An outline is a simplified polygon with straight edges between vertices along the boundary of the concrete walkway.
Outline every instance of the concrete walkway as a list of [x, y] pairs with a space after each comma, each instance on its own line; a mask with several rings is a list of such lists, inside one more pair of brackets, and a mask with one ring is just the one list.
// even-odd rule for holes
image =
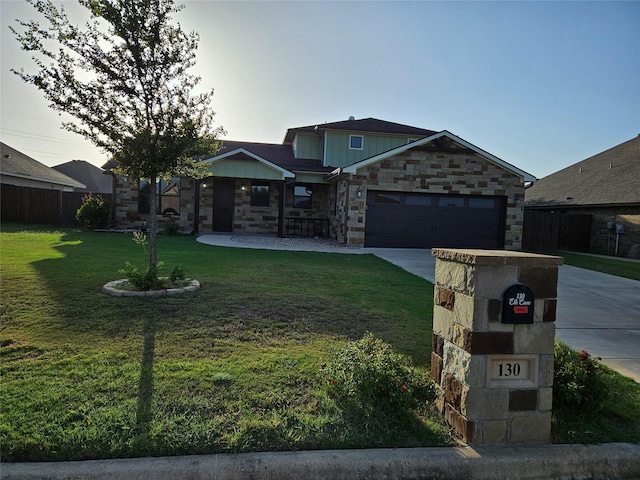
[[[640, 382], [640, 281], [600, 273], [569, 266], [561, 266], [559, 270], [556, 336], [575, 350], [585, 350], [612, 368]], [[303, 239], [297, 238], [281, 239], [273, 237], [236, 236], [229, 234], [200, 235], [198, 241], [205, 244], [241, 248], [253, 248], [359, 254], [373, 254], [433, 283], [435, 275], [435, 259], [429, 250], [421, 249], [365, 248], [342, 247], [323, 239]]]

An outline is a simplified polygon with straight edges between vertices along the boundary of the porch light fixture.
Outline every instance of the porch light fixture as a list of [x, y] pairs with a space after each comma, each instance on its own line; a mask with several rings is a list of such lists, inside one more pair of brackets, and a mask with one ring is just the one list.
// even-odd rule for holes
[[359, 186], [356, 193], [357, 194], [357, 198], [361, 198], [362, 196], [362, 192], [363, 194], [362, 188]]
[[207, 184], [206, 183], [202, 183], [201, 185], [201, 189], [202, 187], [203, 189], [207, 187]]
[[246, 188], [244, 182], [241, 186], [241, 190], [244, 191], [245, 191]]

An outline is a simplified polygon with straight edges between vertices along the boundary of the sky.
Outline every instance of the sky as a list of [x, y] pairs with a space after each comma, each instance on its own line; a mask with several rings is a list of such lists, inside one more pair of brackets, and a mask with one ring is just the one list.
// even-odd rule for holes
[[[640, 2], [471, 1], [287, 1], [227, 1], [185, 0], [185, 8], [173, 17], [186, 30], [200, 34], [197, 66], [191, 71], [202, 78], [201, 89], [214, 89], [213, 107], [217, 126], [225, 127], [227, 140], [281, 143], [288, 128], [370, 117], [438, 131], [445, 130], [540, 178], [640, 135]], [[101, 167], [109, 157], [79, 136], [60, 129], [63, 118], [49, 108], [40, 91], [10, 72], [10, 68], [36, 72], [30, 53], [22, 52], [8, 26], [16, 24], [15, 20], [37, 18], [34, 8], [22, 1], [0, 0], [1, 43], [0, 140], [51, 167], [77, 158]], [[72, 18], [82, 11], [73, 1], [62, 2]]]

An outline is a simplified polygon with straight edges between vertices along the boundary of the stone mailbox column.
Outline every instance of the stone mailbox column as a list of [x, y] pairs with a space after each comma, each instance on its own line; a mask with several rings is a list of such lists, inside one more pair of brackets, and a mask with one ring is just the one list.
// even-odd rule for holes
[[431, 376], [439, 386], [438, 405], [457, 436], [466, 443], [537, 443], [550, 441], [555, 326], [558, 268], [563, 258], [498, 250], [433, 249], [432, 253], [436, 258], [433, 327], [433, 351], [431, 357]]

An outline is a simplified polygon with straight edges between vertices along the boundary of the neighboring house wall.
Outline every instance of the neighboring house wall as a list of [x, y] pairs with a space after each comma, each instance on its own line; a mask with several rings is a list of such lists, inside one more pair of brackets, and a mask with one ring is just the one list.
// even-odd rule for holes
[[[502, 196], [507, 198], [506, 209], [504, 247], [510, 250], [520, 249], [522, 236], [524, 187], [519, 177], [473, 154], [437, 153], [415, 150], [409, 150], [404, 153], [360, 169], [350, 182], [349, 191], [350, 207], [346, 224], [345, 238], [340, 240], [352, 245], [364, 245], [366, 216], [366, 190], [370, 188], [379, 190], [426, 193]], [[364, 191], [361, 197], [357, 197], [358, 186]]]
[[590, 252], [598, 254], [614, 255], [616, 247], [616, 235], [615, 230], [611, 231], [607, 229], [607, 222], [624, 225], [624, 232], [618, 236], [618, 256], [626, 256], [633, 244], [640, 243], [640, 207], [583, 207], [567, 209], [565, 213], [572, 214], [585, 214], [592, 215], [592, 221], [590, 247]]

